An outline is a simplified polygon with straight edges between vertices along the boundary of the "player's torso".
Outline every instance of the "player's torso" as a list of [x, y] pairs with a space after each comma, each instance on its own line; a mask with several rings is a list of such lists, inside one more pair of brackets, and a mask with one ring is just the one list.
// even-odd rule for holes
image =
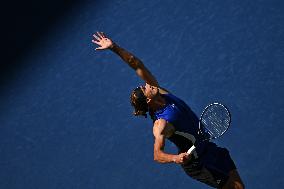
[[154, 112], [152, 119], [155, 120], [160, 119], [164, 119], [178, 131], [188, 132], [193, 134], [197, 133], [198, 127], [198, 121], [199, 121], [197, 117], [192, 111], [186, 103], [185, 103], [180, 99], [171, 94], [162, 94], [162, 96], [165, 100], [166, 101], [166, 105], [161, 109]]
[[171, 141], [176, 144], [180, 151], [185, 151], [196, 141], [198, 133], [198, 119], [188, 106], [184, 102], [178, 98], [171, 94], [167, 94], [163, 95], [166, 101], [166, 106], [160, 110], [155, 112], [154, 119], [163, 119], [167, 121], [166, 127], [164, 131], [165, 136]]

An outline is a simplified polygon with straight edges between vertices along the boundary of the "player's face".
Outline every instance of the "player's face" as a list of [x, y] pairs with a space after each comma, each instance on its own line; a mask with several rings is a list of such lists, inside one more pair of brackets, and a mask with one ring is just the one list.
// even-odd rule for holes
[[144, 94], [148, 99], [152, 99], [156, 96], [157, 96], [159, 92], [159, 88], [154, 86], [152, 86], [146, 83], [146, 84], [145, 86], [141, 86], [141, 88]]

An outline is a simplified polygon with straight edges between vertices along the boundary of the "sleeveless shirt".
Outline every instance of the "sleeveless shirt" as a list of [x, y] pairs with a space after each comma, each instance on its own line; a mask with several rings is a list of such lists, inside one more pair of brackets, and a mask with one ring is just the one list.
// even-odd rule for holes
[[175, 130], [174, 134], [167, 139], [172, 142], [178, 147], [179, 153], [185, 152], [194, 144], [196, 147], [196, 151], [198, 155], [202, 153], [208, 142], [205, 142], [201, 134], [199, 134], [199, 120], [196, 115], [185, 102], [172, 94], [160, 94], [166, 100], [166, 104], [163, 108], [151, 113], [151, 117], [154, 122], [158, 119], [163, 119], [170, 123], [174, 126]]

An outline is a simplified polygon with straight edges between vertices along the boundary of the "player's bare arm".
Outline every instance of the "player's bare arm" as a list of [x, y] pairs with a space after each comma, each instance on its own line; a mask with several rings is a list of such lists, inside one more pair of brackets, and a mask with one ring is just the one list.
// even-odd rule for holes
[[152, 74], [145, 66], [141, 60], [136, 57], [131, 53], [122, 48], [115, 43], [102, 32], [98, 32], [92, 36], [95, 38], [91, 41], [94, 43], [100, 46], [95, 50], [100, 50], [109, 49], [111, 50], [121, 57], [123, 61], [129, 65], [132, 69], [136, 71], [137, 75], [148, 84], [156, 87], [160, 87], [156, 79]]
[[163, 119], [159, 119], [155, 121], [153, 129], [154, 139], [155, 137], [154, 148], [154, 160], [160, 163], [172, 163], [183, 164], [189, 161], [190, 157], [189, 158], [190, 155], [186, 153], [182, 153], [177, 155], [165, 153], [164, 150], [165, 143], [165, 139], [171, 135], [174, 131], [174, 129], [172, 125], [168, 123], [167, 122], [167, 121]]

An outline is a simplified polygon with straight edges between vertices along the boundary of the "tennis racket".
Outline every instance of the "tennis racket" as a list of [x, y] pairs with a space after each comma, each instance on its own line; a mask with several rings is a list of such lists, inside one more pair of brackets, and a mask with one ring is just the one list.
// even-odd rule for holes
[[[231, 121], [231, 115], [227, 107], [219, 103], [216, 103], [216, 102], [206, 106], [201, 115], [199, 121], [199, 134], [201, 134], [204, 138], [204, 140], [209, 140], [218, 138], [224, 134], [228, 129], [230, 127]], [[190, 155], [195, 148], [194, 144], [187, 152]]]

